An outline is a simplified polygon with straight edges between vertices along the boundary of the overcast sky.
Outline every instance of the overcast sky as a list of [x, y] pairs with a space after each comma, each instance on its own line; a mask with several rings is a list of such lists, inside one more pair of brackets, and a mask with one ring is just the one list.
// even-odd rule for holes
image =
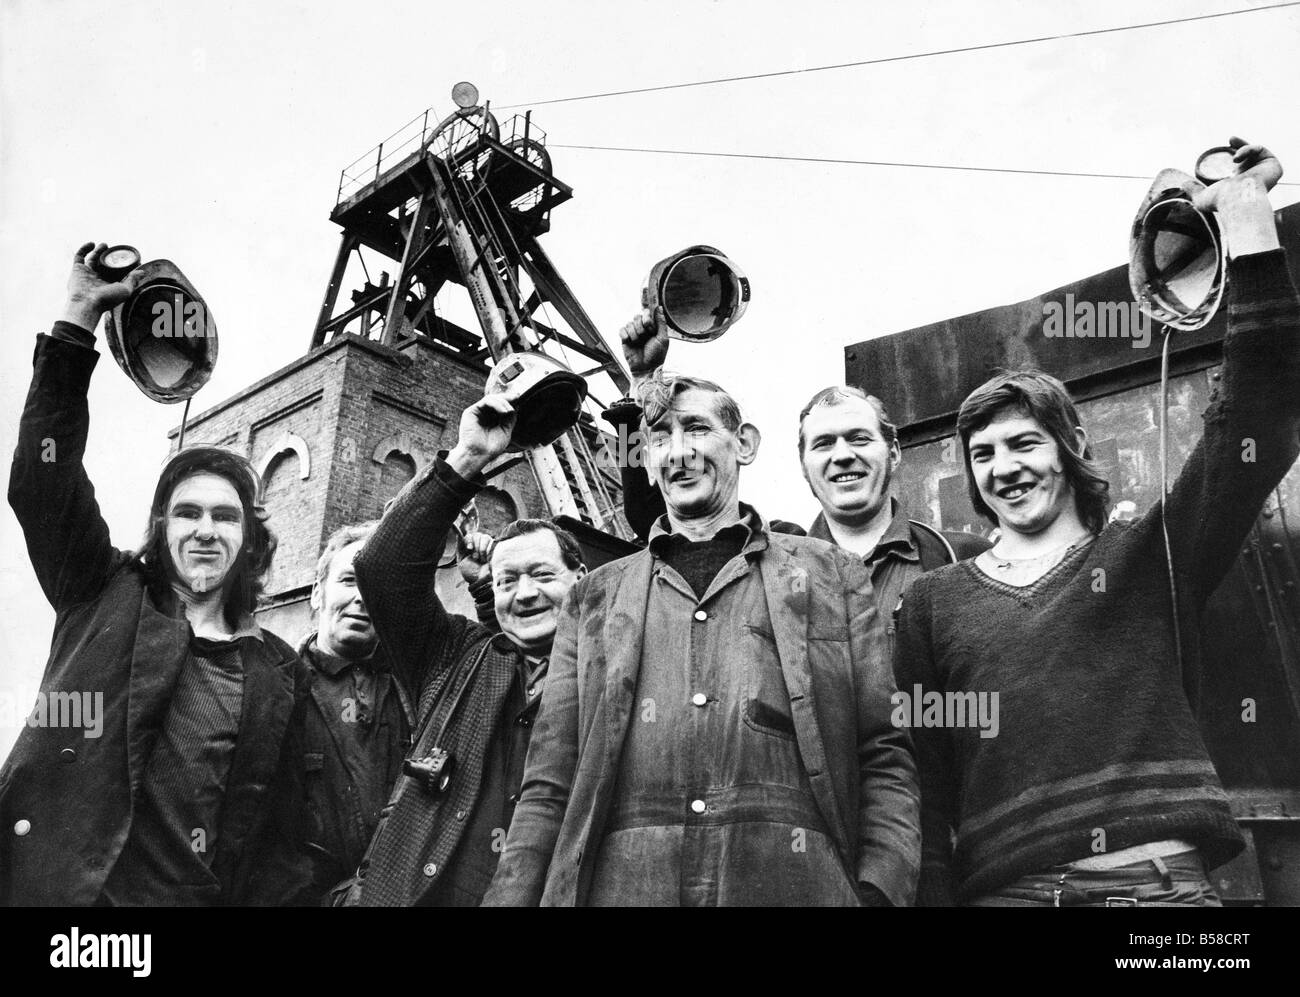
[[[808, 522], [817, 510], [800, 477], [794, 450], [796, 412], [817, 388], [842, 380], [844, 345], [1035, 294], [1126, 260], [1128, 226], [1152, 176], [1168, 165], [1190, 170], [1198, 152], [1237, 133], [1270, 146], [1300, 181], [1300, 6], [1151, 28], [828, 71], [545, 105], [556, 98], [844, 63], [1202, 15], [1252, 6], [1233, 0], [883, 3], [755, 0], [507, 3], [346, 3], [0, 0], [0, 400], [0, 452], [11, 454], [34, 340], [60, 313], [71, 252], [85, 239], [133, 243], [146, 257], [174, 259], [208, 299], [221, 331], [219, 369], [193, 403], [196, 414], [305, 352], [339, 238], [329, 219], [340, 169], [428, 105], [449, 114], [451, 84], [469, 79], [496, 108], [524, 104], [548, 135], [555, 174], [575, 189], [575, 200], [555, 210], [544, 247], [608, 337], [637, 310], [640, 285], [653, 262], [697, 241], [720, 247], [751, 277], [754, 298], [742, 322], [713, 345], [674, 344], [669, 364], [730, 385], [765, 437], [758, 462], [742, 476], [742, 496], [768, 514]], [[178, 408], [152, 404], [120, 372], [105, 349], [92, 385], [89, 469], [117, 545], [135, 547]], [[12, 714], [29, 710], [47, 654], [53, 615], [38, 592], [12, 512], [0, 512], [0, 644], [7, 650], [0, 680], [0, 755], [13, 741]], [[1142, 181], [563, 149], [561, 145], [592, 145], [1134, 175]], [[1300, 200], [1300, 186], [1275, 191], [1276, 207]]]

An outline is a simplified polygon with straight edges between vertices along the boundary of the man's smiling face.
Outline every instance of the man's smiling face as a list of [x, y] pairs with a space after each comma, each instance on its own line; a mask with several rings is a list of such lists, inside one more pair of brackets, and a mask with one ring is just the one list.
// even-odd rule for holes
[[658, 483], [666, 503], [678, 518], [685, 520], [705, 518], [737, 503], [739, 467], [751, 459], [737, 433], [727, 428], [719, 412], [715, 392], [690, 388], [677, 393], [667, 411], [649, 427], [648, 464]]
[[801, 457], [804, 476], [828, 518], [846, 525], [860, 525], [871, 521], [888, 502], [891, 477], [901, 457], [896, 443], [892, 445], [886, 440], [875, 408], [864, 399], [852, 397], [812, 408], [805, 417], [801, 433], [803, 448]]
[[566, 564], [556, 534], [544, 529], [526, 533], [497, 542], [492, 551], [491, 558], [495, 613], [502, 632], [523, 652], [538, 655], [549, 655], [558, 622], [561, 605], [570, 588], [584, 573], [582, 568], [571, 568]]
[[1034, 418], [1020, 409], [1001, 410], [984, 428], [971, 433], [968, 444], [970, 465], [980, 496], [997, 518], [1000, 528], [1024, 535], [1034, 535], [1050, 527], [1075, 499], [1073, 488], [1066, 474], [1056, 439]]

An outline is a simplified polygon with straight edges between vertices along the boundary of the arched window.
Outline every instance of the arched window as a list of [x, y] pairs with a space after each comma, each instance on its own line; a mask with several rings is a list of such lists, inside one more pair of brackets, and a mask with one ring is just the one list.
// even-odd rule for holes
[[477, 512], [479, 530], [494, 537], [500, 534], [504, 527], [520, 517], [515, 500], [504, 490], [488, 485], [475, 498], [473, 503]]
[[301, 526], [305, 505], [300, 459], [296, 450], [288, 449], [272, 456], [263, 474], [261, 501], [269, 516], [268, 526], [279, 541], [266, 587], [268, 593], [308, 583], [311, 579], [315, 551], [308, 550]]
[[398, 494], [401, 490], [416, 474], [416, 462], [409, 454], [393, 451], [387, 455], [379, 469], [379, 476], [375, 491], [376, 504], [372, 514], [375, 519], [383, 514], [385, 505]]

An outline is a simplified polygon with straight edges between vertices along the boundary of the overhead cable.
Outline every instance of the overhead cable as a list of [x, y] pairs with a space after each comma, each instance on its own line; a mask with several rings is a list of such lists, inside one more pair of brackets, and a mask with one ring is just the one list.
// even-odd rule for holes
[[498, 106], [498, 111], [523, 107], [535, 107], [552, 104], [706, 86], [860, 67], [996, 49], [1182, 24], [1297, 6], [1300, 0], [1172, 19], [981, 44], [825, 65], [630, 89], [586, 94]]
[[[922, 169], [1051, 176], [1136, 180], [1150, 181], [1150, 176], [1096, 172], [940, 164], [893, 161], [879, 161], [842, 158], [689, 150], [550, 143], [549, 148], [559, 148], [629, 153], [765, 160], [830, 164]], [[1283, 182], [1276, 186], [1296, 186], [1300, 184]]]

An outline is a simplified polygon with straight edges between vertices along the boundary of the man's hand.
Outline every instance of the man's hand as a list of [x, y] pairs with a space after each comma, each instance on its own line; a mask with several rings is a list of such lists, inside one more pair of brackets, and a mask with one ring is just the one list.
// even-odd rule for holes
[[89, 242], [84, 244], [76, 251], [68, 281], [68, 297], [62, 319], [84, 329], [93, 334], [103, 313], [128, 298], [135, 288], [134, 276], [138, 271], [131, 272], [121, 282], [106, 282], [93, 269], [99, 257], [107, 248], [107, 244]]
[[1193, 205], [1204, 213], [1217, 212], [1229, 255], [1234, 257], [1276, 249], [1279, 244], [1267, 194], [1283, 175], [1283, 169], [1278, 159], [1266, 148], [1234, 136], [1228, 142], [1235, 151], [1236, 174], [1214, 183], [1194, 197]]
[[447, 462], [461, 477], [469, 478], [478, 475], [488, 464], [507, 450], [517, 415], [510, 403], [501, 394], [489, 394], [462, 412], [457, 445], [448, 455]]
[[667, 325], [662, 306], [655, 308], [654, 313], [644, 310], [620, 330], [624, 355], [633, 378], [637, 380], [650, 376], [664, 364], [669, 346], [669, 338], [666, 331]]
[[482, 532], [467, 533], [459, 542], [464, 552], [459, 562], [459, 569], [466, 583], [472, 585], [490, 573], [490, 558], [495, 542], [490, 535]]

